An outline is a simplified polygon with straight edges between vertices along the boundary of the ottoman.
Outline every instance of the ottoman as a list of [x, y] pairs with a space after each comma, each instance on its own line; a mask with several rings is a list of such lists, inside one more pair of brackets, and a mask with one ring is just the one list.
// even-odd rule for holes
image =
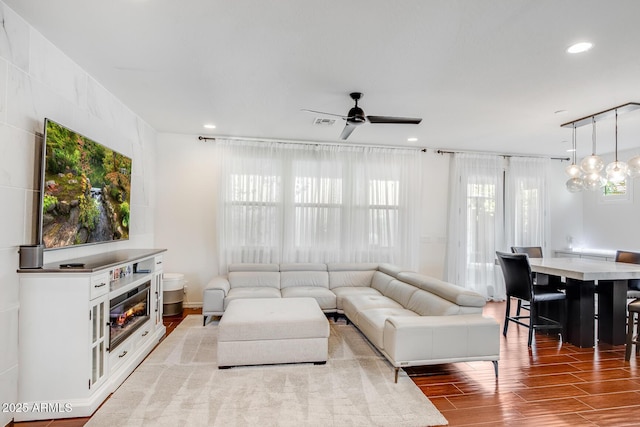
[[328, 352], [329, 322], [314, 298], [261, 298], [257, 299], [238, 299], [230, 301], [219, 323], [217, 350], [218, 368], [227, 368], [231, 366], [312, 362], [317, 364], [326, 363]]

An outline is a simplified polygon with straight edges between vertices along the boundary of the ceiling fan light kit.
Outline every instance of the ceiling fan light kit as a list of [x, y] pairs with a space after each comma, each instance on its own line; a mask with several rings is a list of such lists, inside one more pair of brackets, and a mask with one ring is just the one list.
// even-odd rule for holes
[[345, 126], [340, 136], [340, 140], [345, 140], [349, 137], [356, 127], [367, 122], [371, 124], [421, 124], [422, 118], [395, 117], [393, 116], [366, 116], [364, 110], [358, 106], [358, 101], [363, 98], [363, 93], [359, 92], [353, 92], [349, 95], [355, 103], [354, 107], [351, 108], [346, 116], [344, 116], [337, 114], [306, 109], [302, 109], [302, 111], [332, 116], [340, 117], [346, 121]]
[[[583, 189], [596, 190], [607, 185], [607, 183], [618, 184], [622, 183], [629, 178], [640, 176], [640, 155], [635, 156], [626, 163], [618, 160], [618, 113], [632, 111], [640, 108], [640, 103], [631, 102], [596, 113], [561, 125], [561, 127], [573, 127], [573, 161], [565, 170], [570, 179], [565, 184], [569, 192], [578, 192]], [[596, 119], [609, 118], [612, 114], [615, 118], [615, 156], [614, 161], [610, 163], [604, 168], [604, 162], [596, 153]], [[592, 135], [593, 147], [591, 155], [583, 158], [578, 169], [575, 160], [576, 138], [575, 127], [588, 124], [591, 123], [593, 128]], [[606, 176], [600, 172], [605, 168]]]

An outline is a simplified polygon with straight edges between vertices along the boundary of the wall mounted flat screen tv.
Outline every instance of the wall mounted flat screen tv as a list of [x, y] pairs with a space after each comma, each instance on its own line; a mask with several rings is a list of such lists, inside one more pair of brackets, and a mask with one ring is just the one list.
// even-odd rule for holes
[[132, 159], [49, 119], [45, 119], [42, 192], [40, 223], [40, 236], [45, 249], [50, 249], [89, 244], [109, 242], [129, 239], [129, 230]]

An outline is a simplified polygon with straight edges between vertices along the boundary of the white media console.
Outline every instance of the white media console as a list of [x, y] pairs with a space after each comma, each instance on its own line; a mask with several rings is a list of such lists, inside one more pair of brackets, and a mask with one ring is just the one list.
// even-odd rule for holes
[[135, 250], [122, 250], [45, 265], [42, 269], [20, 269], [19, 358], [18, 399], [14, 420], [21, 421], [90, 416], [111, 393], [115, 391], [164, 336], [166, 331], [162, 321], [162, 254], [165, 249], [139, 249]]

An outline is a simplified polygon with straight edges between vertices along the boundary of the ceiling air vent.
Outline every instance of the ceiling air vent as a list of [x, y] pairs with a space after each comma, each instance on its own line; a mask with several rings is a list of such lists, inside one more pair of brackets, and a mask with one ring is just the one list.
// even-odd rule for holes
[[334, 124], [336, 120], [335, 119], [325, 118], [315, 118], [314, 123], [316, 125], [326, 126], [330, 126]]

